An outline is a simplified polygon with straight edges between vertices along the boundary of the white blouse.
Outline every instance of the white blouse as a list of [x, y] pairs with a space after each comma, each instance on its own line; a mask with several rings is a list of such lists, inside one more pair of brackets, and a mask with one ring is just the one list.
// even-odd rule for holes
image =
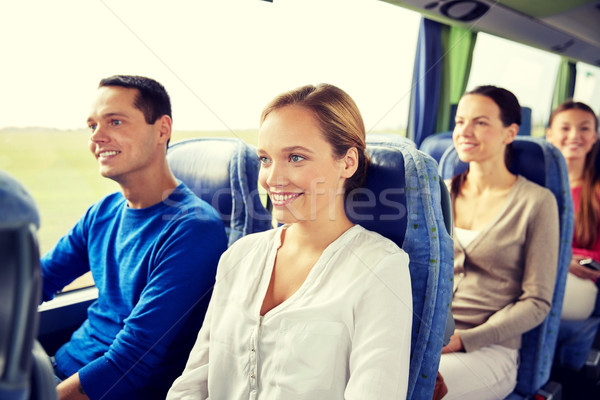
[[462, 248], [465, 248], [479, 235], [480, 231], [478, 230], [473, 230], [465, 229], [454, 226], [455, 238], [458, 242]]
[[241, 238], [221, 257], [214, 290], [205, 320], [182, 376], [175, 381], [166, 399], [272, 399], [301, 400], [404, 399], [407, 393], [412, 321], [412, 297], [407, 254], [386, 238], [355, 225], [327, 247], [297, 292], [261, 317], [260, 310], [269, 284], [277, 250], [281, 245], [282, 227]]

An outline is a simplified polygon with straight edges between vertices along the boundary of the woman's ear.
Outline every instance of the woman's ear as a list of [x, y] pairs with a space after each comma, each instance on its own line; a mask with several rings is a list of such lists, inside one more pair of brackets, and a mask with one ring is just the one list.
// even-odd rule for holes
[[359, 158], [357, 149], [355, 147], [351, 147], [343, 158], [342, 160], [343, 164], [342, 174], [340, 175], [344, 178], [349, 178], [353, 176], [356, 171], [358, 167], [358, 160]]
[[505, 138], [504, 144], [509, 144], [513, 142], [519, 130], [519, 125], [515, 123], [514, 123], [510, 125], [506, 128], [506, 130], [507, 134]]

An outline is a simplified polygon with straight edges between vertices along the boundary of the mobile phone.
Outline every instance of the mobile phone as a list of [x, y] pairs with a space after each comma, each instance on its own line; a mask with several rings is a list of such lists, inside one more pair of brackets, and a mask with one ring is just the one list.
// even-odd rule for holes
[[588, 258], [580, 260], [580, 265], [584, 266], [591, 269], [598, 271], [600, 271], [600, 263], [596, 261], [591, 258]]

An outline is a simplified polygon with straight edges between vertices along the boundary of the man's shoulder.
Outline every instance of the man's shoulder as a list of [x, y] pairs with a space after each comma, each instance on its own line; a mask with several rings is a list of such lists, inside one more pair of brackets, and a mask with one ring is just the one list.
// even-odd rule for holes
[[194, 194], [188, 187], [182, 183], [162, 202], [169, 210], [165, 213], [173, 217], [173, 221], [180, 223], [185, 221], [189, 221], [195, 224], [200, 223], [222, 225], [222, 219], [220, 215], [214, 207]]

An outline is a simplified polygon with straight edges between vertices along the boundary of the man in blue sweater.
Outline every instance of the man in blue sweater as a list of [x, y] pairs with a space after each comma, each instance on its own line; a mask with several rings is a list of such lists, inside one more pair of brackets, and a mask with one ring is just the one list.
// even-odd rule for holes
[[119, 183], [122, 191], [107, 196], [92, 206], [65, 237], [60, 239], [56, 246], [42, 258], [43, 298], [47, 301], [72, 280], [90, 270], [99, 291], [99, 298], [88, 308], [88, 318], [55, 355], [55, 374], [64, 380], [56, 387], [60, 399], [163, 399], [172, 382], [182, 371], [203, 320], [220, 255], [226, 249], [227, 241], [224, 227], [216, 211], [209, 205], [198, 198], [172, 174], [166, 159], [166, 149], [171, 136], [172, 121], [170, 99], [163, 86], [151, 79], [135, 76], [115, 76], [101, 80], [88, 122], [90, 130], [89, 146], [98, 163], [100, 174]]

